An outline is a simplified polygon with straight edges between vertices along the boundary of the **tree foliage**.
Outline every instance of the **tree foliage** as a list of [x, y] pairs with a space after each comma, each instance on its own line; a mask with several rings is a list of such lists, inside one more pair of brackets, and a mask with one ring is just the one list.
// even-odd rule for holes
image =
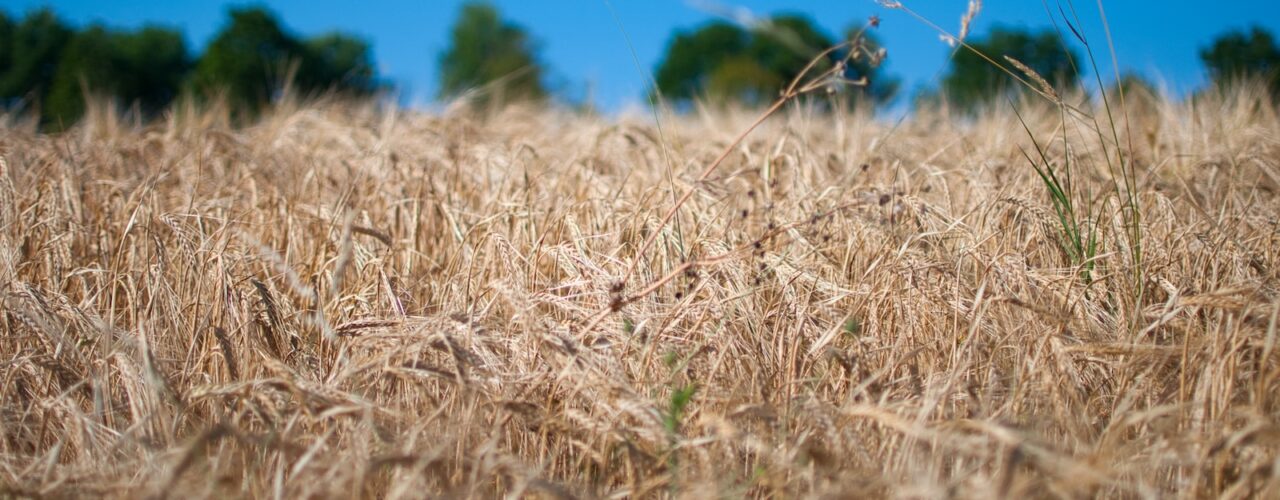
[[941, 85], [942, 94], [951, 104], [961, 109], [974, 109], [993, 100], [1028, 91], [1026, 87], [987, 60], [989, 58], [1018, 75], [1023, 80], [1029, 79], [1007, 61], [1006, 57], [1019, 61], [1045, 79], [1060, 92], [1078, 86], [1080, 75], [1074, 63], [1078, 58], [1074, 51], [1067, 47], [1059, 34], [1051, 29], [1035, 33], [1018, 29], [995, 27], [986, 38], [968, 41], [970, 48], [960, 48], [951, 61], [949, 72], [944, 76]]
[[284, 29], [272, 13], [261, 7], [231, 9], [229, 22], [215, 37], [195, 67], [192, 81], [196, 89], [203, 95], [223, 93], [235, 111], [252, 115], [279, 97], [289, 84], [302, 93], [329, 91], [359, 95], [374, 93], [378, 88], [368, 44], [360, 40], [336, 32], [307, 40], [299, 39]]
[[135, 32], [117, 32], [98, 26], [92, 26], [73, 35], [61, 54], [54, 79], [42, 111], [45, 121], [59, 127], [70, 124], [83, 114], [85, 93], [114, 99], [126, 105], [137, 105], [143, 116], [153, 116], [169, 104], [179, 93], [191, 61], [182, 34], [172, 30], [150, 26]]
[[[656, 85], [664, 97], [676, 101], [693, 99], [708, 91], [709, 82], [719, 66], [730, 63], [740, 68], [725, 70], [726, 73], [768, 73], [763, 67], [751, 61], [737, 62], [748, 59], [746, 50], [751, 38], [746, 31], [730, 23], [715, 20], [691, 32], [677, 32], [669, 44], [664, 58], [655, 71]], [[723, 86], [729, 82], [720, 82], [716, 85]], [[735, 89], [717, 89], [722, 91]]]
[[6, 17], [0, 24], [0, 49], [4, 49], [0, 67], [0, 102], [7, 108], [38, 102], [49, 92], [57, 69], [59, 57], [73, 34], [72, 30], [60, 21], [51, 10], [44, 9], [30, 12], [21, 22], [14, 23]]
[[1242, 79], [1257, 79], [1268, 85], [1273, 95], [1280, 96], [1280, 48], [1270, 32], [1255, 25], [1247, 33], [1243, 31], [1231, 31], [1216, 38], [1210, 46], [1201, 50], [1200, 57], [1213, 79], [1218, 82], [1231, 84]]
[[[765, 70], [777, 76], [774, 82], [762, 82], [757, 92], [766, 100], [771, 101], [776, 98], [786, 85], [799, 75], [812, 59], [818, 54], [836, 44], [832, 38], [819, 30], [808, 17], [796, 15], [780, 15], [758, 24], [750, 30], [750, 42], [747, 48], [747, 57], [758, 64]], [[818, 71], [825, 70], [833, 66], [836, 55], [832, 55], [819, 64]]]
[[369, 95], [382, 88], [377, 79], [375, 64], [372, 57], [370, 46], [362, 40], [342, 33], [332, 32], [305, 41], [303, 61], [298, 79], [304, 88], [315, 90], [331, 89], [344, 93], [356, 95]]
[[440, 58], [439, 97], [454, 98], [469, 92], [480, 91], [472, 100], [482, 105], [504, 101], [541, 100], [549, 94], [543, 81], [545, 70], [538, 57], [538, 46], [524, 28], [502, 19], [500, 13], [493, 5], [483, 2], [472, 2], [464, 5], [450, 35], [450, 45]]
[[186, 90], [204, 96], [224, 92], [238, 114], [254, 114], [278, 95], [289, 76], [298, 90], [311, 93], [331, 90], [350, 95], [369, 95], [380, 89], [367, 43], [337, 32], [301, 40], [283, 29], [271, 13], [259, 8], [231, 9], [229, 22], [195, 63], [180, 32], [150, 25], [136, 30], [118, 30], [95, 24], [78, 30], [68, 26], [48, 9], [32, 11], [17, 22], [0, 10], [0, 110], [25, 111], [39, 109], [44, 127], [57, 130], [73, 124], [84, 112], [86, 93], [137, 109], [145, 117], [154, 117]]
[[197, 64], [192, 83], [200, 93], [207, 95], [225, 91], [226, 99], [234, 108], [255, 113], [272, 100], [281, 92], [288, 76], [289, 65], [296, 63], [303, 53], [302, 45], [293, 37], [286, 33], [271, 13], [262, 8], [231, 9], [229, 23], [216, 35]]
[[[746, 28], [722, 21], [713, 21], [694, 30], [677, 32], [669, 44], [664, 57], [655, 71], [656, 86], [665, 97], [679, 104], [704, 96], [714, 102], [738, 102], [750, 105], [759, 105], [772, 101], [819, 53], [837, 44], [834, 40], [817, 28], [809, 18], [797, 15], [779, 15]], [[880, 68], [870, 62], [870, 53], [863, 53], [845, 69], [844, 77], [855, 82], [866, 76], [867, 87], [854, 87], [853, 94], [859, 98], [870, 98], [877, 103], [886, 101], [893, 95], [897, 83], [882, 76]], [[837, 51], [818, 63], [817, 72], [828, 69], [848, 53]], [[878, 46], [871, 34], [855, 27], [848, 34], [863, 33], [861, 49]]]

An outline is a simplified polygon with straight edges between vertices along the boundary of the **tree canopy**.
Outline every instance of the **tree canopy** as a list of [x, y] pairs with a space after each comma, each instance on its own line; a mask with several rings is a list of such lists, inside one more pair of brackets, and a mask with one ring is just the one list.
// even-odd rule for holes
[[255, 112], [275, 97], [288, 77], [289, 65], [297, 62], [303, 54], [302, 44], [285, 32], [273, 16], [263, 8], [232, 9], [229, 23], [216, 35], [197, 64], [193, 77], [193, 83], [198, 91], [207, 94], [226, 91], [226, 98], [233, 107]]
[[374, 93], [383, 86], [378, 81], [370, 46], [363, 40], [337, 32], [332, 32], [308, 39], [304, 42], [304, 54], [298, 80], [305, 89], [331, 90], [356, 95], [366, 95]]
[[39, 110], [42, 124], [53, 131], [71, 125], [84, 113], [86, 93], [135, 108], [146, 117], [155, 116], [185, 91], [201, 97], [224, 93], [238, 115], [252, 115], [276, 97], [290, 75], [295, 89], [308, 93], [331, 91], [352, 95], [369, 95], [380, 89], [368, 43], [341, 33], [330, 33], [302, 40], [285, 30], [270, 11], [259, 8], [229, 10], [229, 21], [198, 59], [194, 60], [180, 31], [149, 25], [136, 30], [119, 30], [96, 24], [79, 29], [68, 26], [48, 9], [31, 11], [17, 22], [0, 10], [0, 109], [22, 111]]
[[284, 29], [272, 13], [262, 7], [231, 9], [229, 22], [215, 37], [195, 67], [192, 81], [196, 89], [206, 96], [224, 91], [228, 101], [237, 112], [256, 114], [267, 104], [277, 99], [287, 84], [304, 93], [332, 91], [357, 95], [367, 95], [377, 90], [378, 86], [368, 45], [361, 40], [337, 33], [326, 34], [312, 39], [299, 39]]
[[1201, 50], [1200, 57], [1210, 75], [1215, 81], [1227, 84], [1231, 84], [1243, 79], [1257, 79], [1268, 85], [1272, 95], [1280, 96], [1280, 49], [1271, 33], [1260, 27], [1254, 26], [1247, 32], [1237, 30], [1225, 33], [1216, 38], [1209, 46]]
[[472, 2], [463, 6], [459, 16], [450, 33], [450, 45], [440, 58], [439, 97], [454, 98], [473, 91], [482, 91], [472, 101], [482, 105], [498, 102], [543, 99], [549, 94], [543, 81], [545, 70], [538, 56], [537, 44], [523, 27], [504, 20], [494, 6], [485, 2]]
[[[666, 98], [677, 101], [693, 99], [706, 91], [709, 81], [719, 66], [737, 59], [745, 59], [750, 37], [746, 31], [733, 24], [721, 21], [713, 21], [692, 32], [677, 32], [667, 48], [665, 56], [655, 71], [656, 85]], [[744, 72], [748, 70], [759, 73], [768, 73], [763, 68], [749, 61], [738, 64], [743, 68], [735, 71]], [[771, 85], [777, 82], [766, 82]]]
[[60, 126], [68, 125], [83, 113], [85, 92], [117, 100], [123, 103], [136, 104], [144, 115], [151, 116], [165, 108], [180, 92], [183, 79], [191, 64], [184, 40], [180, 33], [160, 27], [147, 27], [135, 32], [115, 32], [100, 26], [93, 26], [75, 34], [64, 49], [57, 63], [57, 70], [43, 108], [43, 116], [47, 122]]
[[[691, 31], [680, 31], [673, 36], [661, 61], [655, 71], [655, 81], [658, 89], [666, 98], [678, 103], [704, 97], [716, 102], [739, 102], [751, 105], [760, 105], [773, 100], [804, 68], [816, 55], [837, 44], [807, 17], [796, 15], [779, 15], [746, 28], [722, 21], [713, 21]], [[875, 102], [883, 102], [891, 97], [896, 87], [895, 81], [882, 77], [882, 72], [865, 57], [861, 57], [846, 68], [844, 77], [855, 81], [866, 76], [869, 86], [854, 89], [854, 96], [871, 98]], [[828, 69], [847, 53], [834, 52], [818, 67], [818, 71]], [[874, 38], [866, 31], [863, 40], [866, 45], [876, 46]], [[856, 28], [850, 30], [850, 35], [861, 31]]]
[[51, 88], [57, 69], [59, 57], [73, 34], [72, 30], [60, 21], [51, 10], [43, 9], [29, 13], [21, 22], [14, 23], [5, 16], [0, 21], [0, 63], [0, 101], [7, 108], [34, 104], [38, 105]]
[[1050, 30], [1033, 33], [1023, 30], [996, 26], [985, 38], [967, 41], [971, 48], [960, 48], [952, 59], [948, 73], [942, 79], [941, 90], [944, 97], [953, 105], [961, 109], [974, 109], [993, 100], [1030, 90], [985, 58], [991, 58], [1026, 81], [1027, 77], [1007, 61], [1006, 57], [1016, 60], [1033, 70], [1060, 91], [1078, 87], [1080, 75], [1074, 63], [1078, 58], [1075, 52], [1068, 47], [1057, 32]]

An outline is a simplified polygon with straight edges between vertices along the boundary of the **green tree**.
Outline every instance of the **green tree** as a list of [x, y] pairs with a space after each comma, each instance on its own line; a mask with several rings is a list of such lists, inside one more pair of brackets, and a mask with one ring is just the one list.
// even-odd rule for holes
[[[762, 66], [751, 61], [744, 62], [747, 47], [750, 42], [750, 35], [736, 25], [716, 20], [692, 32], [680, 31], [675, 34], [655, 72], [655, 78], [658, 89], [666, 98], [675, 101], [687, 101], [698, 97], [709, 90], [710, 81], [718, 66], [730, 61], [733, 68], [723, 70], [726, 74], [716, 83], [716, 87], [723, 87], [732, 82], [724, 81], [735, 73], [751, 73], [757, 75], [768, 71]], [[735, 84], [734, 88], [716, 88], [717, 91], [741, 91], [741, 84]]]
[[1200, 56], [1210, 75], [1217, 82], [1231, 84], [1242, 79], [1257, 79], [1268, 85], [1273, 95], [1280, 96], [1280, 51], [1271, 33], [1260, 27], [1254, 25], [1248, 33], [1241, 31], [1232, 31], [1218, 36], [1210, 46], [1200, 51]]
[[740, 55], [727, 58], [719, 62], [708, 75], [705, 85], [706, 96], [714, 103], [723, 103], [731, 100], [750, 105], [758, 105], [767, 103], [777, 98], [779, 90], [788, 83], [776, 72], [772, 71], [756, 60], [744, 55]]
[[997, 99], [1029, 90], [1006, 73], [986, 60], [983, 55], [1018, 75], [1023, 81], [1028, 79], [1004, 58], [1009, 57], [1021, 62], [1044, 78], [1059, 91], [1077, 87], [1080, 75], [1072, 62], [1078, 60], [1076, 54], [1067, 47], [1058, 33], [1049, 29], [1035, 34], [1023, 30], [997, 27], [984, 39], [968, 41], [969, 47], [958, 50], [951, 62], [950, 69], [941, 82], [942, 95], [953, 105], [961, 109], [971, 110]]
[[54, 123], [57, 129], [73, 123], [84, 111], [83, 92], [90, 83], [100, 88], [120, 72], [118, 59], [111, 46], [114, 42], [113, 37], [102, 28], [96, 26], [73, 35], [59, 58], [57, 69], [46, 99], [41, 110], [43, 120], [48, 123]]
[[520, 100], [542, 100], [548, 93], [543, 81], [545, 71], [537, 55], [538, 47], [523, 27], [503, 20], [495, 7], [485, 2], [472, 2], [463, 6], [459, 18], [452, 29], [450, 46], [440, 57], [440, 82], [439, 95], [444, 98], [453, 98], [483, 87], [484, 93], [476, 97], [474, 102], [483, 105], [498, 102]]
[[[0, 10], [0, 85], [2, 85], [6, 75], [8, 75], [12, 65], [13, 56], [14, 32], [16, 28], [13, 22], [4, 11]], [[0, 93], [0, 109], [4, 109], [3, 95]]]
[[158, 27], [146, 27], [136, 32], [115, 32], [100, 26], [92, 26], [74, 35], [60, 56], [56, 73], [43, 112], [45, 122], [60, 127], [73, 123], [83, 114], [85, 93], [116, 99], [121, 104], [138, 107], [145, 116], [152, 116], [159, 112], [175, 98], [191, 64], [183, 37], [176, 31]]
[[[797, 15], [778, 15], [746, 29], [721, 21], [710, 22], [695, 30], [677, 32], [668, 46], [664, 57], [655, 70], [655, 79], [658, 90], [671, 102], [686, 103], [698, 97], [705, 97], [714, 102], [739, 102], [751, 105], [761, 105], [776, 99], [783, 89], [796, 78], [816, 55], [837, 43], [817, 28], [809, 18]], [[858, 90], [851, 94], [858, 98], [869, 97], [876, 102], [882, 102], [891, 96], [896, 86], [891, 79], [883, 79], [879, 66], [870, 63], [869, 54], [864, 50], [853, 63], [846, 66], [844, 77], [856, 81], [865, 76], [874, 86]], [[849, 52], [838, 51], [830, 54], [814, 68], [815, 73], [829, 69]], [[868, 46], [875, 45], [874, 38], [864, 37], [863, 42]]]
[[224, 92], [228, 102], [236, 112], [255, 115], [283, 91], [291, 65], [300, 62], [304, 51], [302, 44], [282, 28], [273, 14], [263, 8], [233, 8], [229, 13], [230, 21], [214, 38], [196, 65], [192, 81], [197, 92], [206, 96]]
[[380, 89], [368, 44], [360, 39], [339, 33], [331, 33], [305, 40], [300, 39], [284, 29], [274, 15], [262, 7], [231, 9], [229, 22], [215, 37], [196, 65], [191, 84], [199, 94], [206, 96], [224, 93], [234, 112], [240, 115], [253, 116], [281, 95], [286, 85], [303, 94], [331, 91], [354, 96], [370, 95]]
[[305, 53], [298, 77], [301, 86], [311, 91], [320, 91], [329, 90], [349, 95], [358, 96], [370, 95], [382, 88], [377, 79], [375, 67], [369, 45], [362, 40], [340, 33], [335, 32], [308, 39], [305, 43]]
[[130, 104], [136, 102], [140, 104], [144, 113], [153, 114], [168, 106], [181, 93], [181, 86], [189, 76], [194, 62], [182, 34], [177, 31], [161, 27], [147, 26], [136, 32], [121, 36], [116, 46], [124, 65], [133, 76], [126, 80], [126, 85], [119, 90], [123, 99]]
[[77, 32], [65, 26], [50, 10], [33, 11], [16, 24], [0, 11], [0, 109], [39, 108], [44, 126], [59, 129], [74, 123], [84, 113], [86, 93], [136, 107], [146, 117], [156, 116], [187, 87], [202, 95], [224, 92], [237, 115], [252, 116], [279, 94], [290, 75], [299, 92], [334, 91], [349, 95], [365, 96], [380, 90], [367, 42], [336, 32], [301, 41], [283, 29], [271, 13], [260, 8], [230, 10], [230, 20], [194, 66], [181, 33], [152, 25], [136, 31], [118, 31], [95, 24]]
[[[817, 54], [835, 45], [834, 41], [815, 26], [809, 18], [797, 15], [781, 15], [772, 18], [753, 27], [751, 39], [747, 49], [747, 56], [777, 76], [781, 84], [766, 86], [762, 85], [760, 89], [770, 101], [779, 94], [785, 85], [791, 82]], [[835, 54], [819, 64], [818, 71], [829, 69], [834, 64]]]
[[1, 44], [4, 50], [3, 73], [0, 73], [0, 105], [9, 109], [27, 102], [40, 102], [49, 90], [57, 69], [58, 58], [73, 34], [51, 10], [43, 9], [28, 13], [23, 20], [15, 25], [6, 20], [5, 24], [10, 33]]

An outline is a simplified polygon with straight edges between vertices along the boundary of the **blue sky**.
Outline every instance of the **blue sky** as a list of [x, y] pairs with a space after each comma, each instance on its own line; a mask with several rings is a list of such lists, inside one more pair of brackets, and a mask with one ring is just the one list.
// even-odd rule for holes
[[[463, 0], [279, 0], [252, 2], [129, 0], [0, 0], [0, 7], [13, 15], [46, 5], [77, 26], [95, 22], [128, 29], [152, 22], [182, 29], [193, 48], [201, 48], [222, 25], [229, 5], [262, 4], [277, 12], [291, 31], [304, 35], [342, 29], [371, 41], [382, 75], [402, 88], [404, 103], [425, 103], [434, 95], [437, 58], [447, 45], [448, 31]], [[574, 95], [589, 95], [605, 109], [616, 110], [639, 100], [646, 79], [635, 67], [627, 41], [628, 36], [644, 71], [652, 71], [674, 29], [695, 27], [717, 15], [702, 5], [684, 0], [494, 0], [506, 17], [526, 27], [539, 40], [555, 81]], [[1205, 82], [1197, 51], [1221, 31], [1258, 24], [1280, 35], [1280, 0], [1230, 0], [1211, 3], [1187, 0], [1111, 0], [1104, 3], [1121, 66], [1151, 76], [1179, 95]], [[793, 11], [811, 16], [831, 34], [840, 33], [849, 24], [877, 14], [883, 21], [878, 35], [889, 51], [887, 70], [903, 79], [910, 90], [935, 83], [949, 50], [932, 29], [900, 11], [885, 8], [873, 0], [722, 0], [716, 4], [744, 8], [758, 15]], [[1050, 26], [1041, 0], [986, 0], [970, 36], [980, 36], [993, 25], [1036, 28]], [[968, 0], [903, 0], [904, 4], [947, 29], [956, 31]], [[1073, 0], [1086, 30], [1100, 56], [1109, 60], [1096, 0]]]

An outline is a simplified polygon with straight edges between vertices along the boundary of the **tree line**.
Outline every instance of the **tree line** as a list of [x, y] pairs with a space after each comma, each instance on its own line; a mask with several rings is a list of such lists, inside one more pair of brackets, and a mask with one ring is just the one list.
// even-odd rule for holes
[[[154, 117], [178, 99], [217, 100], [229, 106], [234, 116], [250, 118], [288, 92], [366, 97], [391, 88], [377, 74], [369, 44], [358, 37], [338, 32], [303, 38], [287, 30], [273, 13], [261, 7], [229, 9], [227, 21], [201, 54], [193, 54], [179, 31], [155, 25], [129, 31], [94, 24], [77, 30], [46, 9], [32, 11], [16, 20], [0, 10], [0, 109], [38, 114], [44, 127], [57, 130], [73, 123], [86, 111], [86, 96], [110, 98], [145, 117]], [[694, 102], [768, 104], [819, 52], [856, 36], [862, 43], [821, 57], [818, 65], [842, 64], [840, 77], [856, 84], [845, 88], [846, 102], [880, 105], [898, 96], [901, 83], [880, 68], [874, 26], [851, 25], [838, 40], [805, 16], [784, 14], [744, 25], [725, 21], [713, 21], [674, 33], [654, 71], [653, 95], [679, 106]], [[465, 3], [450, 33], [450, 44], [439, 60], [439, 98], [465, 97], [481, 106], [518, 100], [542, 100], [553, 96], [535, 39], [525, 28], [506, 19], [488, 2]], [[1058, 32], [997, 27], [984, 37], [966, 41], [972, 50], [956, 50], [937, 88], [918, 97], [969, 109], [1022, 90], [1007, 72], [989, 63], [979, 53], [1013, 58], [1063, 90], [1080, 85], [1080, 57]], [[1280, 95], [1280, 50], [1270, 32], [1257, 27], [1222, 34], [1198, 54], [1212, 79], [1229, 83], [1246, 78], [1262, 81], [1274, 95]], [[848, 59], [848, 50], [867, 52]], [[1125, 82], [1140, 82], [1130, 75]]]
[[74, 123], [85, 112], [87, 95], [110, 98], [137, 111], [143, 117], [154, 117], [181, 96], [225, 102], [236, 116], [251, 117], [290, 88], [302, 93], [331, 92], [354, 96], [370, 96], [385, 86], [377, 77], [369, 44], [354, 36], [336, 32], [303, 39], [284, 29], [272, 12], [256, 7], [230, 9], [227, 21], [200, 56], [193, 56], [180, 32], [160, 26], [147, 26], [133, 31], [119, 30], [96, 24], [80, 29], [72, 28], [48, 9], [36, 10], [16, 21], [0, 10], [0, 107], [11, 112], [37, 112], [44, 127], [57, 130]]
[[[709, 102], [732, 101], [760, 104], [777, 96], [779, 89], [797, 75], [810, 56], [836, 43], [805, 17], [786, 15], [770, 18], [748, 29], [720, 21], [709, 22], [693, 30], [676, 32], [656, 70], [656, 87], [670, 101], [685, 102], [700, 98]], [[1030, 31], [1025, 29], [997, 26], [984, 37], [966, 41], [967, 47], [955, 50], [937, 88], [923, 91], [914, 97], [918, 104], [944, 102], [963, 111], [977, 109], [997, 99], [1006, 99], [1030, 91], [1011, 75], [1022, 72], [1008, 60], [1015, 60], [1062, 92], [1080, 88], [1084, 58], [1055, 30]], [[1230, 31], [1219, 36], [1198, 53], [1211, 80], [1228, 86], [1247, 80], [1267, 86], [1272, 96], [1280, 99], [1280, 49], [1270, 32], [1257, 26], [1245, 31]], [[848, 79], [867, 78], [863, 84], [851, 87], [855, 101], [861, 99], [879, 105], [897, 96], [898, 81], [864, 59], [862, 63], [850, 69]], [[1139, 87], [1154, 93], [1154, 86], [1134, 74], [1125, 74], [1118, 83], [1128, 90]], [[863, 28], [855, 25], [846, 30], [846, 39], [850, 39]], [[802, 43], [799, 51], [783, 42], [789, 37]], [[862, 37], [872, 47], [880, 45], [874, 36]], [[834, 62], [843, 56], [838, 51], [826, 57]], [[1002, 66], [993, 65], [990, 57]]]

